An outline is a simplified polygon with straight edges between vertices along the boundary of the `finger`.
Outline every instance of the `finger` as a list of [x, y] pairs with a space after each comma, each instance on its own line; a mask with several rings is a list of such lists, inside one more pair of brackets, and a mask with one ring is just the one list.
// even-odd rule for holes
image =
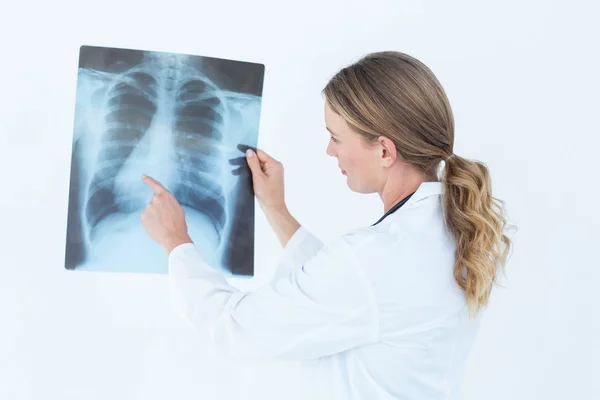
[[235, 147], [237, 147], [237, 149], [243, 153], [245, 153], [248, 149], [252, 149], [252, 150], [256, 151], [256, 148], [248, 145], [243, 144], [239, 144]]
[[246, 152], [247, 158], [247, 162], [250, 169], [254, 178], [259, 178], [264, 176], [264, 174], [260, 164], [260, 162], [254, 151], [250, 149], [249, 148]]
[[142, 179], [153, 191], [155, 194], [159, 194], [163, 193], [167, 191], [162, 184], [147, 175], [143, 175]]
[[268, 161], [278, 161], [276, 160], [268, 154], [262, 150], [261, 149], [257, 149], [257, 152], [259, 160], [263, 163], [267, 162]]
[[151, 212], [149, 207], [146, 207], [142, 213], [140, 215], [140, 219], [143, 221], [149, 220], [148, 219], [150, 215], [150, 211]]

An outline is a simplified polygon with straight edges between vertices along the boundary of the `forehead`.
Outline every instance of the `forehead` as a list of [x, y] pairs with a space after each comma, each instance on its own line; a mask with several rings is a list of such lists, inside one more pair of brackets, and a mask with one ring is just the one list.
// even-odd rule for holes
[[343, 118], [332, 110], [326, 101], [324, 107], [324, 112], [326, 128], [330, 131], [335, 134], [343, 134], [351, 128], [349, 126]]

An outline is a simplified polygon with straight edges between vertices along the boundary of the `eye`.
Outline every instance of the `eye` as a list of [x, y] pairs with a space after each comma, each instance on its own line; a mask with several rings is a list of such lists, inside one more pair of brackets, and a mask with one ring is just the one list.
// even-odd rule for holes
[[332, 136], [330, 136], [331, 140], [335, 142], [336, 143], [339, 141]]

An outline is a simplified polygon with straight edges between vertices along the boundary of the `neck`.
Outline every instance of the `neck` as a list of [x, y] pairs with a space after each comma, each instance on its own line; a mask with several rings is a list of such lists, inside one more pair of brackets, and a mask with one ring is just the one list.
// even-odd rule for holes
[[393, 206], [409, 195], [416, 191], [423, 182], [433, 181], [433, 179], [425, 177], [424, 175], [416, 171], [404, 168], [400, 168], [396, 171], [392, 171], [387, 177], [382, 189], [379, 193], [379, 195], [383, 202], [384, 208], [384, 213], [388, 212]]

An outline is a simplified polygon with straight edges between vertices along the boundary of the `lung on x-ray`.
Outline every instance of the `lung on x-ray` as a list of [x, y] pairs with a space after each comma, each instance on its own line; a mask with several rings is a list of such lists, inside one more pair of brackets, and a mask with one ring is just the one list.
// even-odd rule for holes
[[147, 174], [160, 181], [184, 207], [189, 234], [208, 262], [227, 276], [250, 277], [254, 275], [254, 196], [250, 171], [245, 160], [245, 150], [257, 146], [265, 68], [263, 64], [193, 55], [114, 48], [81, 46], [77, 78], [66, 241], [65, 268], [71, 270], [137, 273], [167, 273], [166, 252], [146, 234], [141, 224], [140, 215], [152, 197], [152, 191], [142, 180], [142, 175]]

